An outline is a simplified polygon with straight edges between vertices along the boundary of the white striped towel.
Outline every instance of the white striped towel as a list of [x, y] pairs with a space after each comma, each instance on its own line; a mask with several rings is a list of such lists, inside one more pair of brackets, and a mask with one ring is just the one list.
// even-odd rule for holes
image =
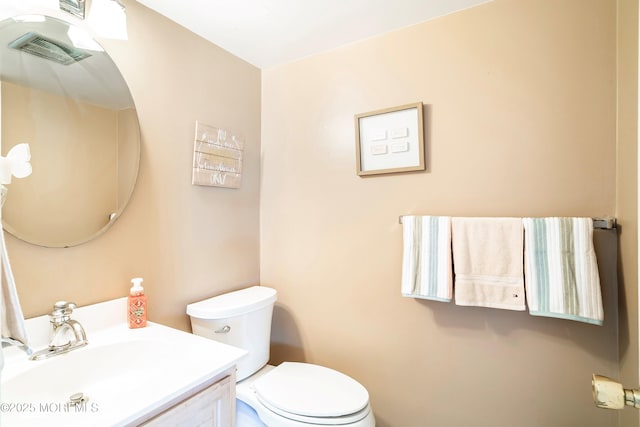
[[434, 216], [404, 216], [402, 220], [403, 226], [403, 262], [401, 291], [403, 296], [433, 300], [445, 302], [450, 302], [452, 298], [451, 230], [450, 217]]
[[521, 218], [457, 218], [452, 218], [452, 240], [455, 281], [455, 304], [465, 306], [476, 306], [525, 311], [525, 297], [523, 263], [523, 230]]
[[529, 310], [532, 315], [562, 318], [594, 324], [602, 325], [604, 317], [598, 268], [593, 243], [593, 222], [591, 218], [525, 218], [525, 278]]

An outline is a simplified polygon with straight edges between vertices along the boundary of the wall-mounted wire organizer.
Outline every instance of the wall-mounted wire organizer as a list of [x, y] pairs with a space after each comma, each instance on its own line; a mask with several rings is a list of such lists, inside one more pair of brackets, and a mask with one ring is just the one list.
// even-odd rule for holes
[[[599, 218], [593, 217], [593, 225], [594, 229], [617, 229], [617, 220], [613, 217]], [[402, 220], [405, 215], [401, 215], [399, 218], [399, 223], [402, 224]]]
[[241, 184], [244, 143], [244, 138], [237, 133], [201, 123], [196, 121], [195, 131], [192, 185], [213, 186], [231, 188], [239, 188]]

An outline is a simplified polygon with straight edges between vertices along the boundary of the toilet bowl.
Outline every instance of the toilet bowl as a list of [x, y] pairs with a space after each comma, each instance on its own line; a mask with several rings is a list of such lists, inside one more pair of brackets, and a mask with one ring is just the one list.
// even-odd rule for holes
[[261, 286], [254, 286], [187, 305], [187, 313], [191, 319], [193, 333], [247, 350], [248, 354], [237, 365], [237, 381], [236, 389], [237, 403], [236, 426], [241, 427], [307, 427], [320, 425], [352, 427], [375, 427], [375, 421], [367, 390], [353, 378], [329, 368], [307, 363], [285, 362], [277, 366], [268, 365], [271, 323], [272, 314], [277, 295], [274, 289]]

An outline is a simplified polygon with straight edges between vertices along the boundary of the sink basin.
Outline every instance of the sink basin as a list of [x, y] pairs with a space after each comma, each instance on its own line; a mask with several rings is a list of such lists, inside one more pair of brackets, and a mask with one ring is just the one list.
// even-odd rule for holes
[[[119, 426], [134, 425], [147, 414], [156, 411], [225, 370], [229, 369], [245, 354], [243, 350], [150, 322], [146, 328], [129, 330], [125, 322], [93, 330], [85, 324], [89, 343], [85, 347], [44, 360], [31, 361], [24, 355], [7, 357], [2, 375], [0, 398], [3, 404], [0, 422], [3, 427], [55, 425], [76, 426]], [[70, 403], [71, 396], [82, 401], [76, 405]]]
[[[54, 357], [44, 363], [34, 363], [32, 368], [2, 383], [2, 402], [50, 401], [67, 402], [72, 394], [81, 392], [92, 400], [98, 401], [111, 393], [137, 393], [137, 389], [146, 385], [142, 382], [153, 371], [139, 368], [154, 357], [170, 357], [168, 347], [152, 340], [138, 341], [122, 342], [99, 346], [89, 347], [84, 351], [79, 350]], [[41, 387], [34, 388], [33, 384], [41, 384]]]

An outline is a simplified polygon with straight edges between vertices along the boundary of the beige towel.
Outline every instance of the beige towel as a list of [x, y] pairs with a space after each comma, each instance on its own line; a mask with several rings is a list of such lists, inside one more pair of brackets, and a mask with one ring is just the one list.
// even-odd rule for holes
[[456, 305], [488, 307], [515, 310], [525, 310], [524, 274], [523, 267], [523, 226], [521, 218], [452, 218], [452, 241], [454, 269], [454, 291]]

